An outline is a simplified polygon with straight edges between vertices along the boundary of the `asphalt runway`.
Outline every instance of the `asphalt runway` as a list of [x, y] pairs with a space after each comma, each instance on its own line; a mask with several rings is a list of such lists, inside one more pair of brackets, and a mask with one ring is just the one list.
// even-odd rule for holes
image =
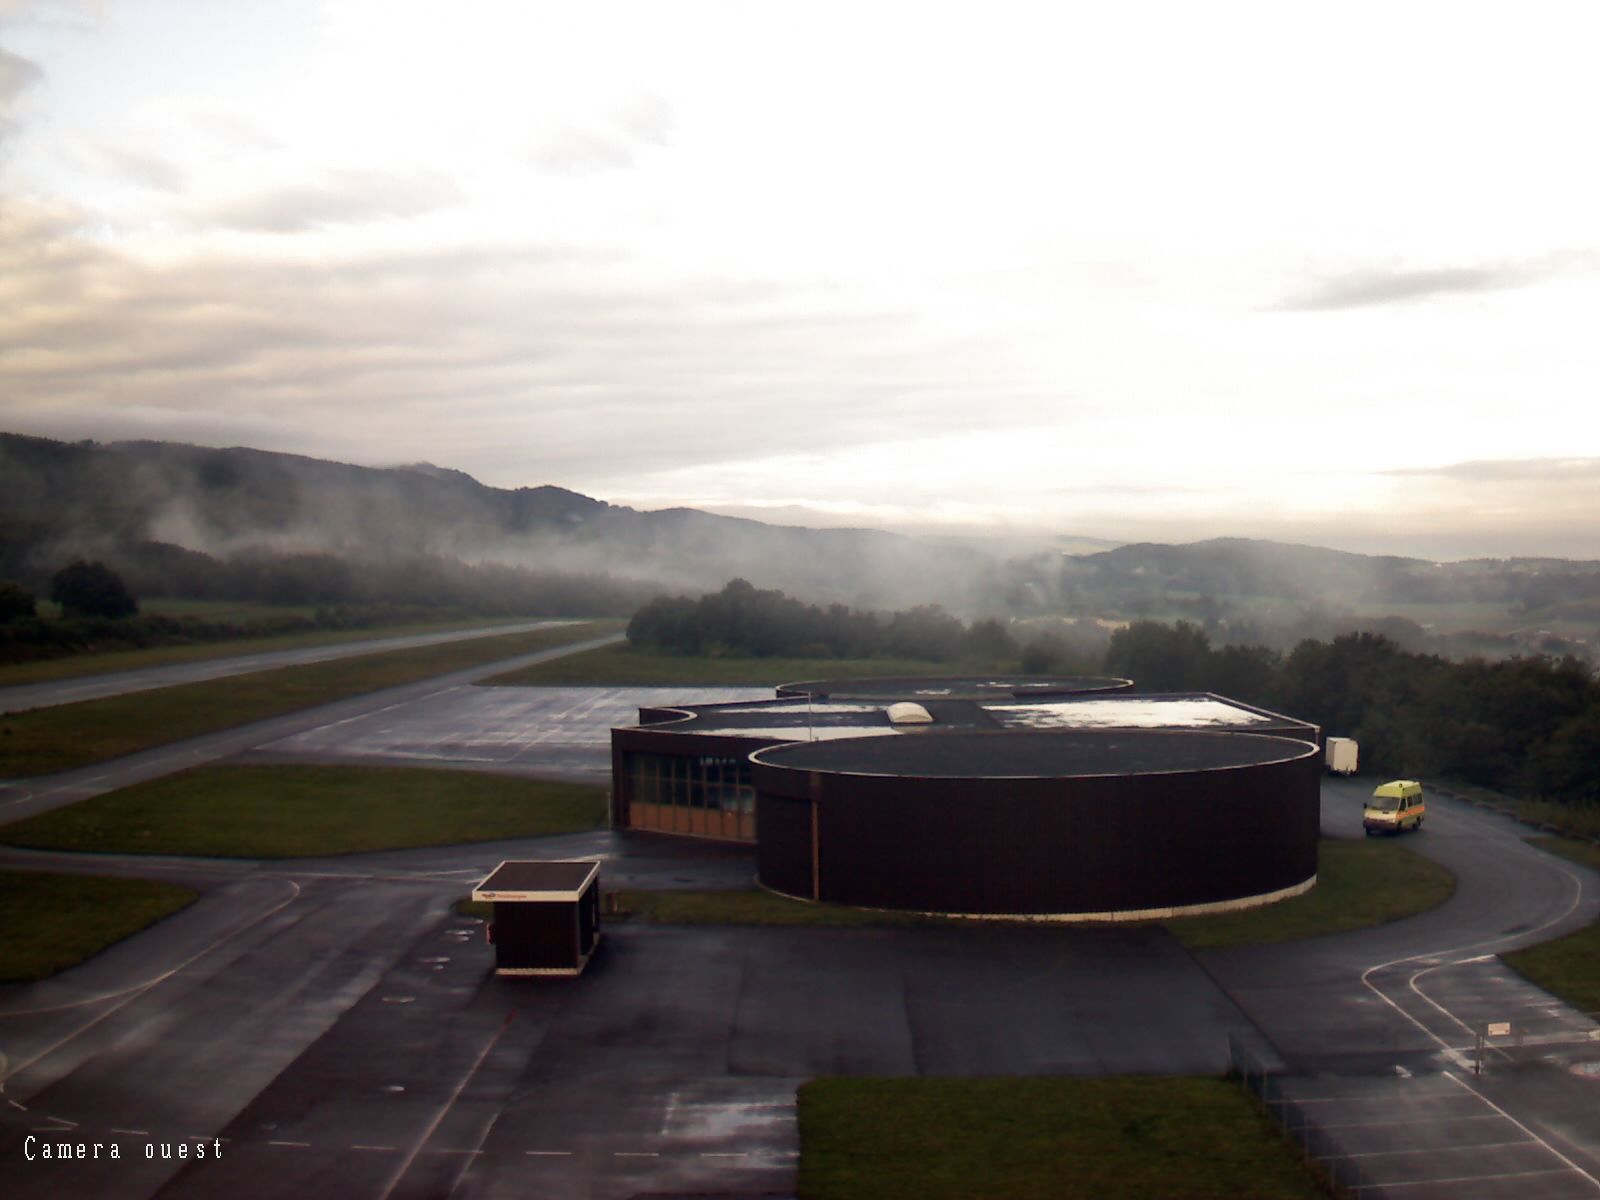
[[[1448, 867], [1458, 879], [1455, 895], [1433, 911], [1382, 927], [1282, 946], [1201, 952], [1196, 956], [1263, 1033], [1290, 1070], [1278, 1084], [1298, 1123], [1321, 1132], [1323, 1156], [1360, 1183], [1362, 1196], [1559, 1198], [1600, 1195], [1600, 1014], [1579, 1013], [1514, 974], [1496, 955], [1552, 938], [1600, 918], [1600, 875], [1526, 844], [1529, 830], [1509, 818], [1434, 796], [1421, 833], [1403, 835], [1404, 845]], [[1360, 808], [1372, 784], [1328, 780], [1323, 787], [1323, 826], [1331, 836], [1360, 836]], [[1478, 1052], [1478, 1034], [1491, 1024], [1509, 1027]]]
[[701, 704], [773, 698], [771, 687], [543, 687], [535, 688], [458, 686], [335, 724], [327, 724], [258, 746], [257, 757], [300, 761], [403, 762], [434, 766], [489, 767], [546, 774], [600, 773], [608, 778], [611, 769], [610, 728], [636, 724], [640, 707], [690, 703]]
[[333, 703], [162, 746], [130, 756], [53, 775], [0, 781], [0, 822], [13, 821], [152, 778], [248, 752], [305, 731], [333, 728], [498, 674], [621, 641], [623, 634], [612, 634], [488, 664], [483, 664], [429, 679], [341, 700]]
[[[600, 955], [580, 980], [499, 980], [479, 922], [454, 915], [449, 905], [504, 857], [601, 857], [605, 886], [742, 887], [752, 875], [751, 851], [639, 834], [587, 833], [543, 840], [267, 864], [94, 858], [96, 869], [186, 878], [205, 892], [192, 908], [50, 982], [0, 989], [0, 1160], [9, 1196], [201, 1197], [306, 1195], [621, 1198], [649, 1192], [781, 1193], [795, 1184], [794, 1088], [816, 1073], [922, 1074], [1219, 1072], [1233, 1043], [1253, 1047], [1287, 1104], [1341, 1168], [1364, 1170], [1371, 1197], [1600, 1195], [1600, 1044], [1591, 1021], [1514, 977], [1492, 955], [1573, 929], [1600, 914], [1600, 878], [1524, 844], [1525, 829], [1506, 819], [1434, 797], [1425, 829], [1405, 842], [1457, 872], [1457, 894], [1434, 912], [1385, 926], [1291, 945], [1189, 954], [1159, 928], [741, 929], [607, 925]], [[481, 699], [454, 677], [205, 741], [210, 757], [272, 745], [380, 761], [414, 761], [443, 747], [494, 747], [498, 769], [538, 774], [548, 748], [600, 748], [609, 721], [632, 720], [639, 697], [617, 689], [485, 689]], [[1329, 780], [1324, 789], [1324, 829], [1358, 837], [1360, 798], [1372, 785]], [[28, 1161], [37, 1141], [120, 1145], [122, 1160]], [[1490, 1046], [1477, 1076], [1474, 1028], [1494, 1019], [1516, 1030]], [[161, 1158], [161, 1149], [208, 1140], [221, 1158]], [[27, 783], [48, 806], [89, 781]], [[58, 865], [71, 857], [8, 852], [0, 864]], [[171, 769], [189, 750], [133, 771]]]
[[545, 620], [503, 625], [371, 639], [174, 664], [32, 684], [0, 687], [0, 713], [9, 713], [279, 668], [483, 637], [552, 628], [578, 622], [563, 620]]

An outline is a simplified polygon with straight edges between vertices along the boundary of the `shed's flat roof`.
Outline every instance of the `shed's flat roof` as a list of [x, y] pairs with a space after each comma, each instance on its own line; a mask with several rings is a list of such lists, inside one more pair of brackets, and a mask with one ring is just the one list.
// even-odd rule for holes
[[751, 759], [758, 764], [821, 772], [935, 778], [1060, 778], [1223, 769], [1289, 760], [1319, 754], [1315, 743], [1284, 736], [1229, 732], [1121, 729], [1043, 733], [953, 733], [940, 736], [881, 738], [777, 746], [756, 752]]
[[586, 885], [597, 875], [600, 865], [597, 860], [557, 861], [509, 860], [503, 862], [473, 890], [474, 900], [553, 900], [576, 899]]

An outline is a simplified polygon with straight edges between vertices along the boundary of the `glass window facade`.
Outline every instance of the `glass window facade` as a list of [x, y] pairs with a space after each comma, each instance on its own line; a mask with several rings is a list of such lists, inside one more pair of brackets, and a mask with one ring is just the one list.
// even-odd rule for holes
[[748, 759], [731, 755], [677, 755], [630, 751], [623, 754], [623, 769], [629, 785], [629, 826], [736, 840], [754, 840], [754, 792]]

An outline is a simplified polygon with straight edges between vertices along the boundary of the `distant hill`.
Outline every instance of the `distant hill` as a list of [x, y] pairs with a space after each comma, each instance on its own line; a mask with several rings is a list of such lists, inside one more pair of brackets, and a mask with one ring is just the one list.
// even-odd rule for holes
[[69, 443], [0, 433], [0, 575], [35, 577], [72, 556], [99, 556], [140, 542], [168, 545], [223, 558], [249, 553], [324, 554], [359, 561], [394, 561], [425, 555], [574, 572], [596, 572], [681, 587], [716, 588], [733, 576], [815, 598], [869, 606], [893, 606], [937, 599], [953, 607], [977, 606], [992, 589], [987, 556], [969, 547], [955, 548], [873, 530], [776, 526], [684, 508], [642, 512], [551, 486], [504, 489], [486, 486], [464, 473], [427, 464], [377, 469], [245, 448], [217, 449], [159, 442]]
[[1140, 543], [1082, 553], [1095, 542], [1071, 537], [909, 535], [865, 529], [784, 526], [685, 508], [641, 512], [550, 485], [509, 489], [486, 486], [463, 472], [426, 463], [377, 469], [245, 448], [216, 449], [161, 442], [71, 443], [0, 433], [0, 577], [39, 581], [72, 557], [141, 557], [146, 564], [181, 564], [199, 554], [230, 562], [253, 555], [330, 556], [351, 563], [465, 562], [604, 576], [630, 585], [713, 591], [734, 576], [808, 600], [887, 609], [934, 602], [963, 613], [1222, 617], [1256, 612], [1263, 597], [1306, 610], [1469, 603], [1511, 606], [1530, 617], [1600, 624], [1600, 563], [1545, 559], [1479, 560], [1448, 564], [1226, 537], [1182, 545]]

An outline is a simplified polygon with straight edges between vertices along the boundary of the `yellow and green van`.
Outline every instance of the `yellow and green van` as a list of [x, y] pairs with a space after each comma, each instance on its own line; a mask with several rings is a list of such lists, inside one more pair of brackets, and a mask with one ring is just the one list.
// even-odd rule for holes
[[1422, 785], [1415, 780], [1394, 780], [1378, 786], [1364, 804], [1363, 825], [1368, 836], [1382, 831], [1397, 832], [1421, 827], [1425, 813]]

